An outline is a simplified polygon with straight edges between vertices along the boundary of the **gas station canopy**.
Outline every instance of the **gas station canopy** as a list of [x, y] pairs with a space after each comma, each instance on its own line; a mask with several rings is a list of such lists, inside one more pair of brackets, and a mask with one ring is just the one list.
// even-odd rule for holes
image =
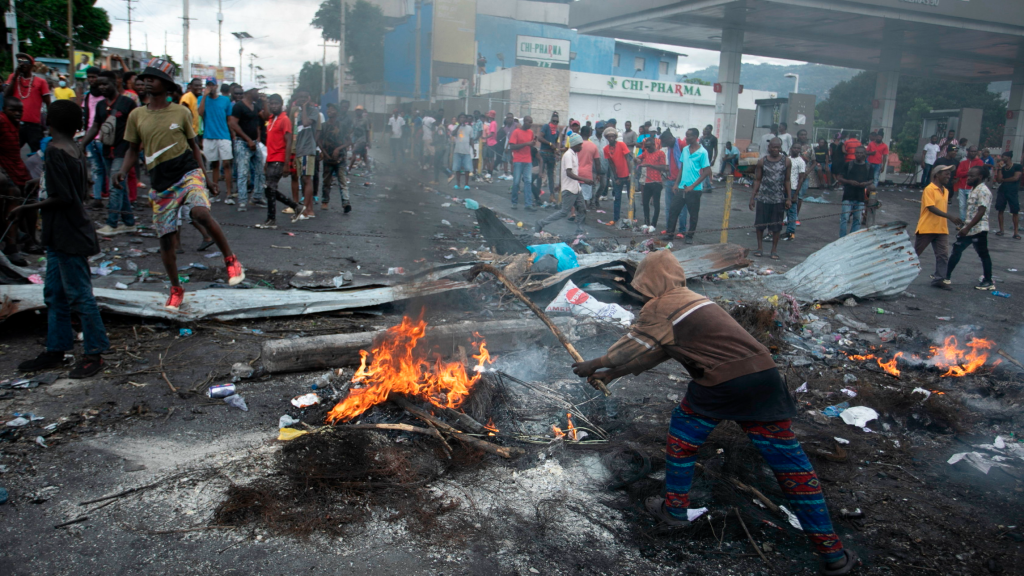
[[1014, 68], [1024, 71], [1024, 0], [631, 0], [627, 1], [581, 0], [571, 3], [570, 26], [585, 34], [721, 51], [723, 30], [742, 30], [742, 53], [868, 70], [890, 70], [904, 75], [925, 76], [968, 82], [988, 82], [1014, 79]]

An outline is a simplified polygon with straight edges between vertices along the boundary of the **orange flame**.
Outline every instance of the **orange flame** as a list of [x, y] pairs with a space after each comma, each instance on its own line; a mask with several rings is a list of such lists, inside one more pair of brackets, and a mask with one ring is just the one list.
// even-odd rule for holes
[[554, 435], [555, 439], [563, 438], [565, 437], [565, 433], [558, 427], [554, 425], [552, 425], [552, 431]]
[[974, 372], [984, 365], [988, 358], [988, 352], [981, 352], [995, 346], [994, 341], [983, 339], [973, 339], [966, 344], [970, 351], [959, 348], [956, 336], [947, 336], [942, 347], [931, 347], [932, 356], [931, 361], [936, 367], [949, 369], [942, 376], [961, 377]]
[[889, 362], [884, 362], [880, 359], [876, 359], [879, 366], [889, 374], [894, 376], [899, 377], [901, 373], [897, 366], [897, 359], [903, 356], [903, 352], [897, 352]]
[[421, 318], [415, 321], [404, 316], [401, 324], [388, 329], [380, 342], [372, 351], [372, 361], [368, 360], [371, 353], [360, 349], [361, 362], [350, 382], [364, 384], [364, 388], [351, 388], [347, 397], [336, 405], [328, 414], [327, 423], [352, 420], [373, 406], [385, 402], [391, 393], [412, 395], [428, 401], [436, 406], [446, 408], [458, 408], [465, 400], [473, 387], [479, 380], [485, 364], [493, 362], [482, 338], [478, 345], [479, 354], [472, 356], [477, 362], [472, 376], [468, 375], [465, 366], [460, 362], [445, 362], [438, 355], [432, 363], [422, 356], [414, 353], [417, 342], [425, 335], [426, 323]]
[[571, 413], [567, 413], [567, 421], [568, 423], [567, 427], [567, 431], [573, 441], [577, 441], [578, 439], [577, 431], [574, 425], [573, 425]]
[[494, 423], [493, 418], [489, 418], [488, 421], [484, 427], [488, 432], [488, 436], [493, 436], [497, 434], [499, 430]]

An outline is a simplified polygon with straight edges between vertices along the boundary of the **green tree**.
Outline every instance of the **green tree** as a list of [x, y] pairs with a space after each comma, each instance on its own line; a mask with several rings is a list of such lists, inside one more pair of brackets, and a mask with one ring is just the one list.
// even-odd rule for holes
[[[1002, 137], [1006, 108], [1006, 104], [999, 95], [989, 91], [986, 84], [973, 84], [913, 76], [900, 76], [892, 133], [903, 138], [912, 138], [913, 144], [906, 143], [908, 149], [913, 148], [915, 152], [920, 132], [912, 133], [905, 129], [907, 122], [920, 122], [920, 115], [932, 109], [978, 108], [983, 110], [980, 146], [999, 146]], [[819, 102], [816, 108], [816, 120], [818, 124], [838, 128], [862, 130], [866, 134], [870, 131], [872, 104], [874, 97], [876, 78], [876, 72], [865, 71], [835, 86], [827, 99]], [[905, 142], [901, 140], [896, 146], [902, 151]], [[916, 118], [910, 111], [918, 107]], [[927, 108], [919, 108], [921, 100]]]
[[908, 111], [901, 131], [896, 133], [896, 141], [895, 150], [901, 160], [901, 173], [913, 172], [915, 165], [913, 158], [917, 152], [923, 121], [923, 116], [933, 109], [923, 98], [916, 98]]
[[681, 82], [683, 83], [695, 85], [709, 86], [712, 85], [712, 82], [698, 78], [686, 78]]
[[[311, 95], [314, 100], [318, 100], [320, 95], [322, 95], [321, 74], [322, 65], [318, 62], [314, 62], [306, 61], [303, 65], [299, 73], [296, 91], [306, 91]], [[337, 69], [337, 65], [333, 63], [328, 63], [326, 70], [326, 75], [328, 79], [328, 87], [333, 86], [330, 79], [336, 74]]]
[[[362, 84], [384, 81], [384, 38], [386, 30], [382, 9], [364, 0], [358, 0], [353, 4], [346, 2], [345, 53], [351, 59], [348, 70], [357, 83]], [[340, 0], [324, 0], [311, 23], [313, 27], [321, 29], [323, 38], [336, 42], [340, 40]]]
[[[45, 56], [66, 58], [68, 54], [66, 33], [67, 29], [66, 15], [67, 11], [67, 0], [15, 0], [21, 49], [34, 56]], [[97, 48], [108, 39], [111, 29], [111, 23], [106, 10], [95, 6], [96, 0], [73, 0], [73, 33], [76, 49], [84, 51], [97, 52]], [[4, 62], [9, 66], [11, 62]]]

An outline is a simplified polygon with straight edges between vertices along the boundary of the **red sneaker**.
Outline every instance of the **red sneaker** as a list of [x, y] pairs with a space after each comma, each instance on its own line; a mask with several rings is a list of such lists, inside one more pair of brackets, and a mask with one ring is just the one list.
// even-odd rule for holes
[[235, 255], [233, 255], [224, 259], [229, 276], [229, 285], [233, 286], [238, 284], [245, 279], [245, 274], [242, 266]]
[[183, 301], [184, 293], [184, 289], [180, 286], [172, 286], [170, 296], [165, 304], [165, 308], [173, 310], [178, 310]]

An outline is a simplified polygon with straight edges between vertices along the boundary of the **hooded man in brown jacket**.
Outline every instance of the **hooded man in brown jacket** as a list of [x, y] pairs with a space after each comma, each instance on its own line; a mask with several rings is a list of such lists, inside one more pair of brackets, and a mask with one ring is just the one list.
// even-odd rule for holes
[[685, 272], [671, 251], [661, 250], [649, 254], [638, 266], [631, 286], [649, 299], [628, 333], [611, 346], [603, 357], [572, 365], [577, 375], [606, 383], [628, 374], [636, 375], [672, 358], [681, 363], [692, 379], [684, 399], [674, 411], [669, 429], [666, 465], [666, 496], [648, 498], [646, 508], [655, 518], [669, 525], [686, 525], [693, 468], [699, 448], [720, 420], [736, 420], [770, 465], [800, 524], [825, 562], [824, 573], [830, 576], [848, 574], [858, 562], [855, 552], [845, 549], [834, 531], [817, 476], [791, 429], [791, 419], [796, 413], [796, 405], [768, 350], [717, 304], [686, 287]]

